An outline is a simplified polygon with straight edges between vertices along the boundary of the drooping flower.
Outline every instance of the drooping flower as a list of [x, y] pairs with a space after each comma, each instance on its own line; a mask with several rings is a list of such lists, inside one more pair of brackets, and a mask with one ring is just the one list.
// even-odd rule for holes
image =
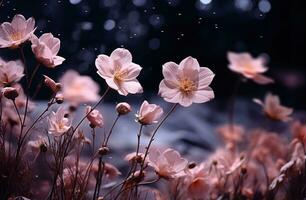
[[161, 152], [157, 149], [152, 149], [149, 154], [149, 165], [154, 168], [155, 172], [161, 177], [167, 179], [177, 177], [175, 176], [183, 170], [184, 170], [188, 163], [187, 159], [182, 158], [180, 154], [176, 151], [172, 149], [169, 148], [162, 152]]
[[87, 118], [90, 123], [91, 126], [96, 127], [102, 127], [104, 124], [103, 117], [101, 113], [97, 110], [96, 109], [92, 110], [93, 109], [89, 106], [86, 107], [86, 112]]
[[47, 67], [52, 68], [53, 68], [61, 64], [65, 60], [63, 57], [57, 56], [58, 53], [60, 49], [60, 40], [52, 35], [51, 33], [45, 33], [39, 38], [37, 38], [34, 34], [31, 39], [32, 45], [31, 47], [34, 54], [37, 60], [41, 63]]
[[59, 81], [61, 83], [62, 87], [62, 93], [64, 97], [65, 101], [67, 101], [73, 104], [77, 105], [81, 103], [92, 102], [98, 101], [99, 97], [100, 98], [98, 94], [100, 89], [99, 90], [99, 85], [92, 80], [91, 78], [92, 77], [79, 75], [79, 73], [73, 70], [68, 70], [64, 75]]
[[96, 72], [107, 82], [108, 86], [119, 92], [119, 94], [126, 96], [130, 93], [133, 94], [140, 93], [144, 92], [143, 91], [142, 87], [136, 78], [139, 74], [142, 68], [138, 65], [132, 62], [132, 56], [130, 52], [126, 49], [118, 48], [112, 52], [110, 56], [104, 55], [99, 55], [95, 62], [96, 67], [98, 71]]
[[19, 61], [11, 61], [7, 62], [3, 61], [1, 62], [0, 60], [0, 88], [5, 86], [10, 85], [19, 81], [24, 75], [24, 68], [21, 62]]
[[159, 106], [155, 104], [150, 104], [146, 101], [144, 101], [141, 106], [139, 111], [137, 115], [136, 114], [137, 120], [138, 122], [144, 125], [149, 125], [155, 123], [157, 123], [159, 118], [161, 117], [163, 113], [163, 109]]
[[12, 48], [16, 48], [21, 44], [30, 39], [30, 38], [33, 34], [35, 30], [35, 22], [34, 18], [30, 18], [26, 20], [24, 16], [19, 14], [15, 15], [11, 23], [7, 22], [2, 23], [0, 27], [0, 48], [5, 48], [9, 47]]
[[254, 58], [248, 53], [238, 53], [228, 52], [227, 56], [230, 63], [228, 67], [229, 67], [229, 69], [244, 76], [245, 78], [250, 79], [259, 84], [267, 84], [274, 83], [274, 80], [266, 76], [265, 76], [261, 74], [265, 72], [269, 69], [267, 68], [269, 67], [265, 66], [266, 62], [264, 58], [262, 57]]
[[66, 116], [67, 112], [66, 111], [63, 107], [59, 107], [57, 111], [55, 112], [52, 111], [48, 119], [49, 123], [49, 130], [48, 128], [49, 133], [54, 135], [55, 136], [60, 136], [69, 130], [71, 126], [71, 119], [67, 118]]
[[288, 107], [283, 106], [280, 104], [280, 100], [278, 96], [270, 93], [268, 93], [265, 98], [264, 102], [258, 99], [254, 99], [254, 102], [262, 106], [263, 108], [263, 112], [269, 117], [274, 120], [278, 120], [286, 122], [287, 121], [291, 120], [291, 117], [288, 117], [293, 113], [293, 109]]
[[205, 67], [201, 67], [196, 59], [191, 57], [187, 57], [178, 65], [173, 62], [168, 62], [163, 65], [163, 74], [164, 78], [161, 82], [159, 86], [159, 92], [160, 96], [164, 98], [165, 101], [173, 103], [178, 103], [183, 106], [186, 107], [190, 106], [193, 103], [203, 103], [208, 101], [214, 98], [214, 92], [209, 86], [212, 81], [214, 77], [214, 73], [209, 69]]

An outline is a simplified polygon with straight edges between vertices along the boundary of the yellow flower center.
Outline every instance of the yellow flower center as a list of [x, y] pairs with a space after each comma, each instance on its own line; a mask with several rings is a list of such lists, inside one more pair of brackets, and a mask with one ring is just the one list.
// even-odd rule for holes
[[12, 41], [17, 41], [23, 38], [21, 37], [23, 36], [22, 33], [18, 32], [15, 32], [10, 35], [9, 36]]
[[121, 83], [122, 83], [126, 74], [127, 73], [118, 69], [116, 71], [115, 69], [114, 77], [114, 81], [120, 84]]
[[188, 95], [197, 89], [196, 84], [194, 83], [195, 82], [187, 78], [183, 78], [185, 79], [181, 79], [179, 85], [179, 87], [180, 91], [186, 95]]

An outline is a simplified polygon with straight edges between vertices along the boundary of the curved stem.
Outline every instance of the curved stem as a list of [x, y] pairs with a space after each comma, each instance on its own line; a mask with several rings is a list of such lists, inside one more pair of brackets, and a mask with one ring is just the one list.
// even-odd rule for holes
[[20, 124], [21, 126], [22, 122], [21, 116], [16, 104], [15, 100], [12, 100], [13, 102], [14, 107], [16, 111], [20, 121]]
[[40, 62], [39, 64], [38, 62], [34, 70], [31, 75], [28, 85], [28, 88], [31, 88], [32, 82], [40, 66]]
[[104, 93], [101, 97], [99, 101], [99, 102], [96, 103], [91, 109], [80, 121], [74, 129], [74, 133], [77, 129], [87, 117], [100, 103], [104, 100], [104, 98], [109, 91], [110, 89], [110, 87], [107, 87], [106, 91]]
[[172, 106], [172, 107], [166, 115], [157, 126], [153, 132], [153, 133], [150, 139], [148, 146], [147, 145], [143, 160], [141, 164], [141, 168], [140, 173], [141, 174], [143, 170], [146, 158], [149, 152], [149, 150], [156, 134], [158, 130], [165, 121], [175, 109], [178, 105], [177, 103]]

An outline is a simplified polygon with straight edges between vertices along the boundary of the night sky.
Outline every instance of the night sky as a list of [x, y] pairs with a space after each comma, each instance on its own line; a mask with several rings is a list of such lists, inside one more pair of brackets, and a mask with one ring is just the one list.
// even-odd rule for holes
[[[269, 58], [270, 69], [267, 74], [276, 79], [277, 84], [269, 87], [258, 86], [251, 82], [243, 85], [238, 94], [250, 97], [262, 97], [268, 90], [280, 95], [285, 104], [302, 109], [306, 108], [305, 68], [306, 64], [305, 54], [306, 50], [305, 34], [305, 10], [302, 5], [302, 1], [268, 0], [139, 0], [44, 0], [23, 0], [11, 1], [3, 0], [0, 10], [0, 22], [10, 21], [15, 14], [21, 13], [27, 18], [33, 16], [36, 20], [37, 27], [36, 34], [40, 35], [46, 32], [51, 32], [57, 37], [61, 39], [62, 47], [59, 55], [66, 58], [64, 64], [52, 70], [41, 69], [41, 72], [55, 78], [61, 76], [67, 69], [72, 68], [83, 74], [90, 75], [104, 87], [104, 81], [100, 79], [95, 70], [94, 63], [96, 56], [102, 53], [109, 54], [116, 48], [121, 47], [127, 48], [132, 52], [134, 62], [141, 65], [143, 69], [140, 80], [148, 96], [158, 92], [158, 83], [162, 78], [161, 70], [163, 63], [170, 61], [179, 62], [187, 56], [192, 56], [198, 59], [201, 65], [211, 68], [216, 74], [212, 87], [216, 93], [216, 99], [222, 101], [228, 99], [234, 86], [237, 76], [227, 69], [227, 63], [226, 54], [228, 50], [239, 52], [247, 51], [256, 56], [263, 54]], [[9, 59], [19, 58], [16, 51], [0, 49], [0, 56]], [[34, 60], [31, 56], [31, 51], [28, 44], [26, 51], [29, 64], [34, 64]], [[38, 77], [36, 83], [41, 82]], [[39, 97], [44, 99], [44, 94]]]

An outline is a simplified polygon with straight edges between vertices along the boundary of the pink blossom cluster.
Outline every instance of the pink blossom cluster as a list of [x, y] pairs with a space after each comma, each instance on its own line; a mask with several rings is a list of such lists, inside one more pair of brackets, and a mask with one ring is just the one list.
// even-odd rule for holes
[[[97, 56], [95, 63], [97, 73], [106, 84], [106, 90], [100, 95], [100, 86], [90, 77], [69, 69], [57, 82], [48, 76], [39, 74], [39, 67], [54, 68], [59, 66], [66, 60], [58, 55], [61, 41], [50, 33], [44, 33], [38, 38], [35, 34], [35, 21], [32, 17], [26, 20], [23, 15], [16, 15], [11, 22], [3, 22], [0, 27], [0, 48], [19, 49], [21, 56], [20, 60], [8, 61], [0, 58], [0, 99], [1, 107], [0, 122], [0, 199], [149, 199], [161, 200], [166, 199], [188, 200], [225, 199], [293, 199], [291, 195], [297, 199], [305, 192], [306, 178], [305, 157], [306, 125], [292, 117], [293, 109], [282, 105], [278, 96], [268, 93], [263, 101], [254, 97], [254, 102], [262, 107], [263, 117], [282, 123], [291, 128], [292, 136], [290, 140], [264, 128], [248, 129], [231, 121], [227, 124], [216, 128], [216, 134], [222, 139], [223, 145], [217, 148], [211, 153], [194, 162], [188, 159], [172, 148], [163, 148], [154, 142], [158, 130], [175, 111], [179, 106], [188, 107], [195, 103], [206, 103], [215, 97], [211, 84], [215, 75], [208, 67], [201, 67], [197, 59], [190, 56], [184, 59], [178, 64], [174, 62], [167, 62], [162, 67], [163, 80], [159, 83], [159, 95], [172, 107], [167, 111], [160, 106], [145, 100], [136, 110], [135, 121], [139, 126], [138, 133], [130, 136], [138, 140], [134, 151], [123, 156], [122, 160], [125, 164], [125, 170], [114, 166], [118, 161], [107, 159], [113, 153], [109, 144], [113, 132], [122, 117], [129, 114], [135, 109], [128, 102], [119, 102], [114, 109], [115, 120], [110, 128], [105, 126], [105, 120], [110, 116], [104, 116], [100, 105], [111, 89], [123, 96], [142, 93], [143, 88], [138, 80], [142, 67], [134, 62], [131, 52], [123, 48], [117, 48], [109, 56], [102, 54]], [[274, 83], [273, 79], [262, 74], [269, 70], [263, 57], [253, 58], [250, 54], [228, 52], [228, 68], [239, 75], [239, 78], [252, 80], [256, 83], [264, 85]], [[50, 98], [42, 112], [34, 104], [35, 96], [30, 92], [33, 87], [32, 80], [43, 78], [44, 86], [50, 90]], [[29, 44], [37, 64], [35, 69], [28, 67], [22, 50]], [[154, 129], [145, 145], [141, 147], [141, 141], [145, 138], [143, 128], [149, 126]], [[82, 116], [76, 116], [76, 110], [81, 110]], [[302, 186], [294, 185], [301, 181]], [[233, 117], [234, 112], [228, 114]]]

